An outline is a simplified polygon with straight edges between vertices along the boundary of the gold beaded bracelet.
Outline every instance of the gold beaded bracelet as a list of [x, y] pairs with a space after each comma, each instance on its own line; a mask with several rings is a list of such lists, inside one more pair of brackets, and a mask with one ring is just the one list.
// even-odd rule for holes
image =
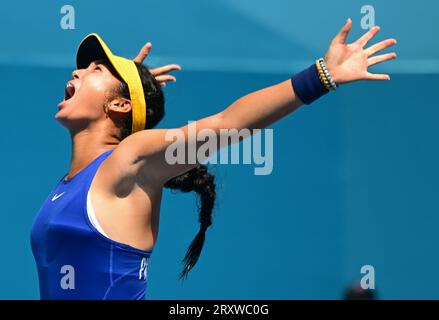
[[332, 91], [337, 89], [337, 85], [333, 79], [332, 78], [326, 66], [325, 62], [323, 58], [319, 58], [316, 62], [317, 65], [321, 67], [319, 68], [320, 72], [323, 72], [323, 77], [326, 81], [325, 82], [329, 83], [329, 90], [331, 90]]
[[318, 71], [318, 75], [320, 79], [320, 80], [327, 90], [329, 91], [332, 89], [328, 79], [327, 79], [323, 70], [320, 64], [319, 60], [315, 60], [317, 61], [315, 63]]

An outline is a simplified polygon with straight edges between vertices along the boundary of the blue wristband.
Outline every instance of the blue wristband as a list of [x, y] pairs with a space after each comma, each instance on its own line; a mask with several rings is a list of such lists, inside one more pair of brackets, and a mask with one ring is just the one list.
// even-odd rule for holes
[[318, 71], [316, 65], [314, 64], [310, 66], [310, 67], [291, 77], [291, 81], [296, 94], [304, 103], [308, 105], [322, 96], [329, 92], [321, 81], [318, 75]]

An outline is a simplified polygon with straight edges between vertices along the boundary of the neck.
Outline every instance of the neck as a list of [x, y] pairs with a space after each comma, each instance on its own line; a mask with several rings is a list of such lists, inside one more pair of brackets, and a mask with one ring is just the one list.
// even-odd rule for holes
[[75, 133], [71, 133], [72, 151], [71, 162], [69, 172], [66, 179], [70, 179], [71, 178], [88, 165], [100, 155], [108, 150], [113, 149], [120, 143], [120, 139], [118, 135], [108, 134], [108, 130], [96, 129], [86, 129]]

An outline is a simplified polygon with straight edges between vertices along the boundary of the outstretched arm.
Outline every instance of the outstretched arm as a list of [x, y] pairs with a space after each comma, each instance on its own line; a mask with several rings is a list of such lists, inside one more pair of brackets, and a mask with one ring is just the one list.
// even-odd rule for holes
[[[250, 129], [264, 128], [291, 113], [304, 103], [297, 94], [290, 79], [246, 95], [237, 100], [223, 111], [195, 122], [196, 134], [205, 129], [209, 129], [219, 136], [221, 129], [233, 129], [240, 130], [245, 128]], [[366, 44], [379, 32], [379, 27], [374, 27], [353, 43], [347, 44], [346, 40], [353, 23], [349, 18], [346, 24], [332, 41], [324, 59], [329, 73], [338, 85], [360, 80], [387, 80], [391, 78], [386, 74], [373, 74], [368, 71], [369, 66], [396, 58], [396, 53], [374, 55], [395, 44], [396, 40], [388, 39], [366, 48]], [[123, 140], [118, 147], [130, 163], [136, 163], [140, 170], [147, 167], [148, 175], [159, 183], [164, 183], [170, 179], [191, 169], [197, 164], [169, 164], [166, 160], [166, 149], [174, 142], [166, 137], [170, 130], [158, 129], [156, 130], [146, 130], [135, 133]], [[197, 149], [203, 142], [196, 141], [196, 137], [190, 135], [188, 124], [178, 129], [185, 138], [186, 144], [195, 144]]]
[[[356, 41], [350, 44], [345, 43], [352, 26], [352, 22], [349, 18], [345, 25], [332, 41], [326, 54], [324, 59], [329, 72], [335, 82], [340, 85], [359, 80], [391, 80], [388, 74], [373, 74], [368, 71], [368, 67], [376, 64], [396, 58], [396, 53], [391, 53], [373, 56], [377, 53], [396, 44], [396, 39], [388, 39], [364, 49], [368, 42], [379, 32], [380, 28], [376, 27], [372, 28]], [[221, 113], [221, 123], [223, 128], [264, 128], [287, 115], [303, 104], [292, 86], [290, 79], [276, 85], [254, 92], [239, 99]]]

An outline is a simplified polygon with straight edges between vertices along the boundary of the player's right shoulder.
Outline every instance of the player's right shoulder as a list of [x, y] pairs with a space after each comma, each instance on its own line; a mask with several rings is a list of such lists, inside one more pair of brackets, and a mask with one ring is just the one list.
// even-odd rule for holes
[[[166, 135], [167, 129], [151, 129], [139, 131], [123, 139], [106, 160], [105, 171], [114, 176], [117, 181], [120, 181], [129, 178], [137, 177], [140, 180], [155, 180], [159, 181], [160, 171], [163, 166], [159, 163], [164, 160], [166, 148], [173, 141], [167, 141]], [[154, 179], [155, 175], [158, 178]]]

